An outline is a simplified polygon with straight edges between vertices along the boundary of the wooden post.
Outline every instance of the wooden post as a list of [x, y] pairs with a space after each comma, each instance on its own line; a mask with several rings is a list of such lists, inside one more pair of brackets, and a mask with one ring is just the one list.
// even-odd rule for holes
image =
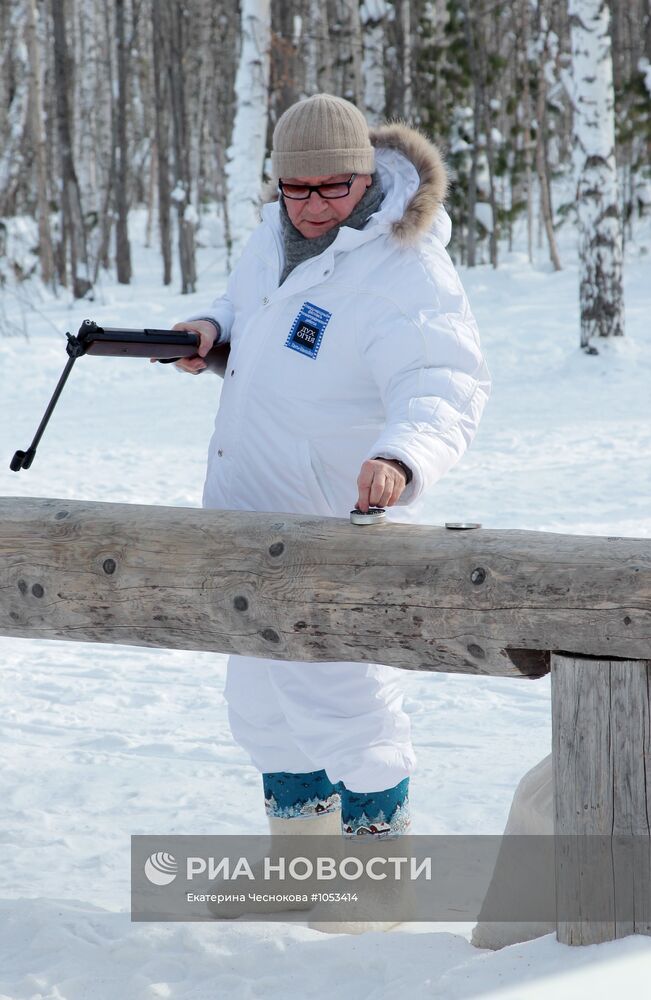
[[555, 811], [557, 939], [566, 944], [592, 944], [636, 933], [651, 934], [651, 892], [650, 837], [651, 789], [647, 782], [647, 765], [651, 765], [650, 702], [651, 661], [594, 659], [553, 653], [551, 662], [553, 757]]

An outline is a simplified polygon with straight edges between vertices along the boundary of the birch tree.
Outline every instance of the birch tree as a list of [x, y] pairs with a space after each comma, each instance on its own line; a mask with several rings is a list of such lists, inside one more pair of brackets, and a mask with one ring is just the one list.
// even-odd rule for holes
[[0, 213], [4, 215], [16, 213], [16, 194], [24, 168], [24, 137], [27, 123], [28, 107], [28, 84], [27, 51], [20, 34], [20, 22], [23, 14], [22, 5], [16, 4], [14, 8], [9, 10], [4, 37], [1, 42], [2, 64], [10, 66], [13, 78], [7, 92], [2, 112], [5, 117], [3, 142], [0, 151]]
[[363, 27], [363, 49], [364, 101], [366, 117], [370, 124], [379, 124], [385, 116], [386, 99], [384, 69], [385, 63], [385, 30], [388, 13], [388, 5], [386, 0], [364, 0], [360, 9], [360, 15]]
[[116, 261], [118, 283], [129, 284], [131, 280], [131, 257], [128, 230], [128, 164], [129, 160], [127, 136], [128, 108], [128, 62], [126, 46], [125, 5], [123, 0], [115, 0], [115, 27], [117, 47], [117, 112], [116, 116], [117, 132], [117, 165], [115, 190], [116, 194]]
[[64, 0], [51, 0], [51, 9], [53, 32], [57, 130], [59, 146], [61, 203], [62, 224], [61, 228], [63, 247], [61, 280], [65, 286], [68, 281], [67, 257], [74, 298], [80, 298], [86, 295], [91, 288], [85, 227], [79, 187], [74, 162], [71, 120], [69, 99], [71, 66], [66, 38], [66, 13]]
[[551, 67], [551, 29], [544, 8], [547, 0], [538, 0], [536, 12], [536, 46], [538, 59], [537, 78], [536, 119], [537, 124], [536, 135], [536, 164], [540, 193], [540, 212], [547, 237], [550, 259], [555, 271], [561, 270], [561, 264], [553, 226], [553, 215], [549, 177], [547, 146], [547, 98], [548, 84], [547, 75]]
[[403, 113], [406, 120], [410, 119], [412, 115], [412, 103], [413, 99], [412, 88], [412, 47], [413, 43], [412, 34], [412, 23], [411, 0], [401, 0], [400, 10], [402, 42], [403, 94]]
[[188, 83], [186, 69], [189, 64], [188, 54], [186, 8], [182, 0], [167, 0], [170, 13], [170, 60], [168, 66], [169, 90], [171, 101], [173, 146], [176, 183], [171, 196], [177, 211], [177, 226], [182, 295], [195, 292], [196, 278], [196, 269], [194, 236], [197, 217], [192, 201], [192, 180], [190, 170], [190, 146], [191, 138], [189, 134], [186, 91]]
[[271, 24], [270, 0], [241, 0], [241, 49], [235, 86], [237, 104], [227, 166], [229, 213], [232, 239], [231, 246], [231, 261], [238, 257], [248, 237], [258, 222], [258, 208], [266, 150], [270, 62]]
[[305, 55], [306, 67], [306, 97], [319, 92], [332, 92], [333, 85], [331, 40], [328, 32], [327, 13], [327, 6], [320, 0], [308, 0], [308, 14], [307, 18]]
[[[72, 285], [76, 294], [96, 282], [100, 268], [115, 270], [118, 281], [128, 280], [128, 226], [134, 209], [147, 209], [147, 239], [159, 226], [163, 281], [168, 285], [177, 266], [185, 292], [195, 287], [195, 234], [205, 212], [204, 238], [225, 241], [229, 254], [238, 253], [258, 219], [258, 202], [272, 130], [279, 115], [298, 98], [324, 90], [356, 102], [373, 123], [402, 116], [421, 128], [444, 149], [452, 181], [446, 201], [454, 222], [449, 252], [463, 262], [497, 265], [500, 247], [528, 228], [528, 244], [534, 263], [546, 235], [553, 267], [560, 267], [554, 233], [578, 214], [581, 229], [583, 345], [588, 349], [591, 336], [621, 332], [621, 239], [618, 235], [617, 203], [630, 240], [651, 212], [651, 11], [648, 0], [512, 0], [298, 0], [292, 5], [276, 0], [13, 0], [0, 4], [0, 216], [10, 236], [13, 216], [35, 219], [29, 238], [40, 246], [41, 274], [47, 280], [52, 271], [47, 232], [50, 225], [56, 283]], [[606, 2], [612, 13], [611, 39], [615, 111], [607, 52]], [[6, 259], [11, 240], [0, 253], [0, 274], [28, 275]], [[576, 163], [579, 197], [563, 198]], [[621, 192], [617, 199], [613, 150], [615, 142]], [[223, 225], [214, 226], [207, 220], [215, 211]], [[576, 98], [571, 70], [574, 47]]]
[[27, 0], [25, 34], [29, 66], [28, 80], [29, 92], [29, 118], [31, 138], [34, 153], [36, 181], [37, 211], [39, 238], [39, 256], [42, 280], [46, 284], [52, 284], [54, 277], [54, 258], [49, 218], [49, 208], [45, 138], [43, 123], [43, 96], [41, 62], [37, 33], [38, 18], [35, 0]]
[[153, 76], [155, 111], [155, 153], [157, 165], [158, 193], [158, 213], [160, 244], [163, 263], [163, 282], [167, 287], [172, 280], [171, 209], [171, 189], [169, 171], [169, 124], [167, 115], [169, 84], [166, 68], [170, 59], [169, 44], [169, 18], [166, 4], [157, 4], [153, 11]]
[[579, 233], [581, 346], [587, 353], [598, 353], [591, 338], [624, 335], [622, 276], [622, 237], [615, 155], [614, 93], [609, 26], [609, 13], [606, 0], [569, 0], [574, 114], [574, 163], [577, 185], [577, 216]]
[[328, 27], [332, 60], [332, 87], [331, 92], [339, 95], [361, 107], [364, 100], [362, 62], [362, 27], [359, 21], [364, 7], [360, 8], [359, 0], [329, 0], [327, 5]]

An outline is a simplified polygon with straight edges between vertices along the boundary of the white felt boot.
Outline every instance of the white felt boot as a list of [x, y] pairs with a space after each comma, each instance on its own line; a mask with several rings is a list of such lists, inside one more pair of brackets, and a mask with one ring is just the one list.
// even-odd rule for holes
[[[267, 817], [271, 836], [301, 836], [305, 835], [326, 836], [335, 836], [340, 834], [341, 826], [341, 813], [339, 809], [325, 813], [305, 818], [299, 817], [289, 818]], [[207, 907], [212, 917], [218, 919], [231, 919], [250, 914], [278, 913], [287, 911], [310, 910], [313, 906], [312, 902], [288, 902], [284, 904], [276, 902], [247, 900], [246, 903], [235, 902], [227, 903], [208, 903]], [[264, 870], [264, 854], [260, 860], [250, 865], [256, 880], [243, 890], [240, 886], [234, 888], [235, 883], [219, 879], [211, 890], [212, 894], [230, 894], [242, 892], [247, 896], [251, 886], [255, 886], [255, 892], [261, 892], [260, 886], [264, 884], [264, 892], [288, 891], [287, 883], [268, 880], [264, 883], [260, 881]]]
[[[410, 880], [400, 879], [387, 884], [389, 880], [374, 882], [365, 879], [363, 889], [357, 890], [359, 895], [363, 894], [363, 905], [365, 914], [372, 913], [380, 918], [383, 914], [394, 915], [394, 919], [378, 920], [360, 920], [344, 919], [354, 912], [355, 903], [329, 903], [332, 914], [332, 919], [309, 920], [308, 927], [325, 933], [342, 934], [359, 934], [371, 931], [385, 932], [401, 924], [406, 907], [413, 908], [414, 887]], [[356, 849], [356, 856], [362, 857], [361, 847], [368, 857], [400, 857], [408, 851], [407, 838], [403, 836], [384, 839], [367, 836], [348, 838], [342, 836], [339, 848], [340, 858], [347, 857], [352, 840]], [[350, 891], [356, 891], [355, 883], [349, 882]]]

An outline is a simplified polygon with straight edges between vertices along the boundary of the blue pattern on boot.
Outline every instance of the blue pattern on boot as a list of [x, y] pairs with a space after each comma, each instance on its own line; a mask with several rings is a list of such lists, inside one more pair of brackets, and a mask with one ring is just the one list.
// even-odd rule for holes
[[324, 769], [303, 773], [281, 772], [266, 772], [262, 774], [266, 814], [270, 816], [280, 818], [312, 817], [338, 811], [341, 805], [339, 791], [328, 778]]
[[410, 827], [409, 800], [409, 778], [407, 777], [392, 788], [376, 792], [365, 793], [351, 792], [340, 782], [338, 786], [341, 794], [342, 822], [342, 831], [344, 836], [370, 835], [385, 838], [407, 833]]

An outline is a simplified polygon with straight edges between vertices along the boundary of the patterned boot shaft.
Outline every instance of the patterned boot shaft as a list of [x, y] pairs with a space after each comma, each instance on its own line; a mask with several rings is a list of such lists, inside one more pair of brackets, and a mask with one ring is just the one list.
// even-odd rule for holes
[[283, 819], [308, 818], [335, 812], [341, 808], [341, 800], [339, 791], [328, 778], [324, 769], [303, 773], [279, 772], [267, 772], [262, 774], [266, 813], [268, 817]]
[[339, 787], [341, 798], [342, 820], [342, 832], [345, 837], [370, 836], [383, 839], [393, 838], [408, 833], [410, 829], [409, 788], [408, 776], [392, 788], [376, 792], [366, 793], [351, 792], [340, 783]]

